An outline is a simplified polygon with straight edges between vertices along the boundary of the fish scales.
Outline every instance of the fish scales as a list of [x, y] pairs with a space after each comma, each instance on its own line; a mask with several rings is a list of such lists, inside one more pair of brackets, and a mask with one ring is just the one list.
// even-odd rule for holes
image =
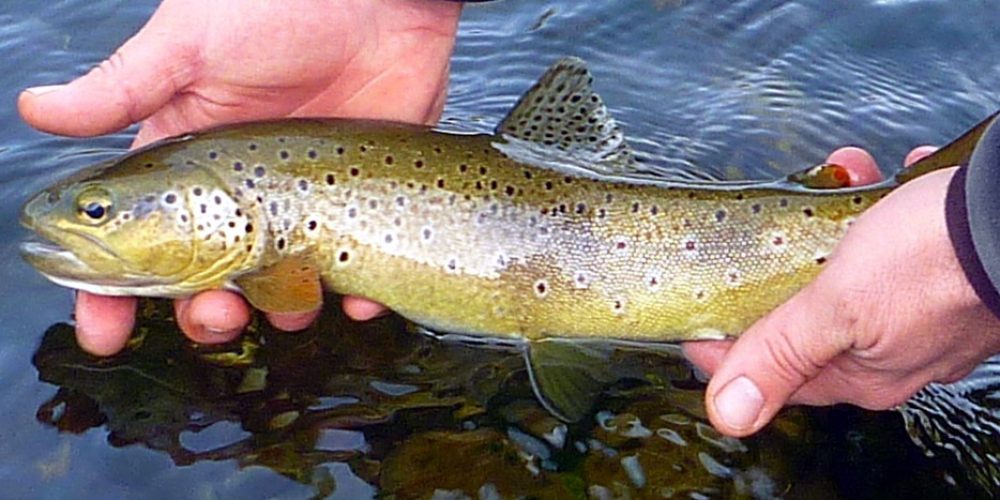
[[374, 121], [297, 119], [234, 125], [166, 140], [79, 173], [30, 198], [20, 221], [47, 241], [25, 242], [21, 252], [30, 263], [54, 282], [100, 294], [181, 297], [214, 287], [238, 290], [259, 310], [290, 313], [313, 310], [321, 304], [322, 288], [377, 300], [433, 332], [516, 340], [525, 356], [532, 385], [541, 403], [557, 417], [573, 422], [585, 416], [604, 386], [618, 377], [606, 372], [608, 351], [580, 339], [663, 342], [735, 336], [815, 277], [856, 216], [900, 184], [927, 172], [966, 162], [976, 142], [995, 114], [907, 171], [878, 186], [845, 189], [846, 170], [831, 164], [800, 171], [783, 182], [734, 185], [673, 183], [647, 172], [591, 87], [591, 76], [579, 59], [567, 58], [555, 64], [521, 99], [492, 135], [450, 134], [416, 126]]
[[[843, 197], [764, 189], [729, 191], [610, 182], [574, 176], [513, 161], [493, 149], [494, 136], [453, 135], [382, 123], [304, 121], [253, 125], [211, 134], [151, 155], [174, 171], [192, 164], [217, 176], [225, 187], [226, 224], [212, 224], [213, 213], [192, 212], [192, 221], [206, 214], [204, 238], [255, 240], [264, 267], [287, 256], [306, 254], [316, 259], [328, 289], [371, 298], [432, 329], [471, 334], [532, 338], [552, 336], [607, 336], [637, 340], [673, 340], [734, 335], [812, 278], [844, 232], [851, 217], [869, 206], [881, 193]], [[234, 215], [237, 206], [258, 227], [258, 238], [229, 231], [228, 224], [243, 229], [248, 223]], [[195, 186], [176, 183], [172, 189], [193, 199]], [[162, 199], [162, 190], [149, 194]]]
[[[592, 79], [581, 60], [568, 58], [556, 63], [519, 101], [492, 135], [450, 134], [418, 126], [376, 121], [299, 119], [234, 125], [164, 141], [76, 175], [31, 198], [22, 212], [22, 223], [52, 242], [24, 244], [24, 257], [55, 282], [103, 294], [177, 297], [216, 287], [241, 290], [253, 305], [271, 312], [305, 311], [320, 305], [319, 278], [328, 290], [372, 298], [433, 331], [534, 340], [556, 337], [670, 341], [734, 336], [814, 278], [855, 217], [891, 190], [893, 183], [859, 189], [803, 189], [837, 186], [843, 172], [823, 166], [789, 177], [794, 182], [733, 186], [673, 184], [645, 172], [591, 84]], [[934, 155], [917, 163], [911, 172], [927, 172], [965, 161], [989, 118]], [[899, 183], [914, 176], [901, 173]]]

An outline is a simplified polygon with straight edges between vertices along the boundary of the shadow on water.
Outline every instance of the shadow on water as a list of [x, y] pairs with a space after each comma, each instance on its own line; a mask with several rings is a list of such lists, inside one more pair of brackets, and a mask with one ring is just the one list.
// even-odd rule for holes
[[641, 379], [622, 380], [607, 390], [593, 418], [568, 426], [550, 416], [534, 399], [518, 352], [445, 342], [413, 333], [396, 316], [363, 324], [352, 323], [331, 307], [313, 329], [297, 334], [281, 334], [259, 321], [241, 343], [211, 349], [186, 342], [175, 326], [166, 301], [144, 301], [135, 338], [122, 355], [96, 359], [77, 348], [71, 326], [60, 323], [48, 328], [33, 360], [42, 380], [60, 387], [37, 411], [37, 421], [71, 435], [102, 427], [112, 447], [141, 446], [168, 455], [175, 465], [187, 466], [204, 461], [231, 461], [242, 469], [260, 465], [309, 487], [314, 495], [374, 493], [406, 497], [439, 495], [495, 497], [619, 497], [624, 496], [854, 498], [909, 493], [925, 498], [984, 495], [945, 455], [934, 461], [925, 459], [915, 447], [898, 447], [903, 429], [897, 413], [865, 413], [845, 407], [814, 411], [790, 410], [758, 437], [740, 440], [720, 436], [708, 425], [702, 409], [703, 386], [683, 359], [672, 352], [618, 351], [612, 361], [615, 369], [642, 374]]

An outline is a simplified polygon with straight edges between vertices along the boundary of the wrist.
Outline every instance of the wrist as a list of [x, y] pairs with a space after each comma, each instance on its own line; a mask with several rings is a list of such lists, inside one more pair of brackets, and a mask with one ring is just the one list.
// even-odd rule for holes
[[1000, 293], [984, 267], [974, 241], [970, 226], [966, 192], [966, 185], [968, 172], [967, 168], [959, 168], [949, 183], [945, 200], [945, 218], [949, 237], [957, 259], [965, 275], [966, 279], [978, 298], [993, 315], [1000, 319]]

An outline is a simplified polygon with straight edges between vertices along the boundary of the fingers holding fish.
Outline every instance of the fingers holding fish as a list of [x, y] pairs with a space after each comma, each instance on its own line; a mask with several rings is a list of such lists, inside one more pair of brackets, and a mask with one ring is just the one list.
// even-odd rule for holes
[[129, 297], [113, 297], [97, 295], [79, 290], [76, 296], [75, 312], [77, 341], [82, 349], [97, 356], [110, 356], [122, 350], [127, 343], [135, 322], [135, 315], [137, 308], [137, 299]]
[[181, 330], [193, 341], [206, 344], [215, 344], [228, 342], [236, 339], [250, 322], [250, 309], [244, 300], [237, 294], [230, 292], [218, 290], [211, 290], [196, 295], [191, 298], [175, 300], [175, 313]]
[[349, 296], [343, 297], [342, 306], [346, 315], [357, 321], [365, 321], [385, 315], [389, 312], [386, 307], [376, 302], [361, 297]]

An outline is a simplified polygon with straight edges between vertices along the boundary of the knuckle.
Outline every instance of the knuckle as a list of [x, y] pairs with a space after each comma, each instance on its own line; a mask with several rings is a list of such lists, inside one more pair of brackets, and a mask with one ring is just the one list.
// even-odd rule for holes
[[774, 373], [789, 382], [799, 385], [816, 376], [822, 369], [824, 365], [811, 357], [792, 342], [786, 330], [782, 329], [779, 334], [766, 337], [763, 342], [768, 358], [771, 362]]

